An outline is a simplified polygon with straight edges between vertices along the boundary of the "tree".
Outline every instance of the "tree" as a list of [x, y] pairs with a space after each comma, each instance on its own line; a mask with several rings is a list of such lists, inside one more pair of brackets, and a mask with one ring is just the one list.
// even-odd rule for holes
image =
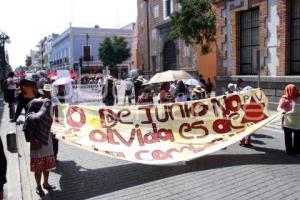
[[202, 48], [202, 53], [207, 54], [210, 50], [210, 43], [215, 41], [216, 25], [216, 15], [213, 6], [213, 0], [176, 0], [181, 6], [181, 11], [175, 12], [171, 15], [171, 31], [170, 35], [174, 38], [182, 38], [186, 44], [200, 44]]
[[117, 76], [118, 69], [117, 71], [117, 65], [128, 59], [131, 55], [130, 52], [130, 48], [127, 48], [127, 44], [128, 44], [125, 38], [123, 37], [118, 37], [114, 36], [113, 39], [106, 37], [103, 42], [103, 43], [100, 44], [99, 53], [99, 58], [103, 63], [104, 66], [109, 66], [110, 70], [111, 70], [113, 75]]

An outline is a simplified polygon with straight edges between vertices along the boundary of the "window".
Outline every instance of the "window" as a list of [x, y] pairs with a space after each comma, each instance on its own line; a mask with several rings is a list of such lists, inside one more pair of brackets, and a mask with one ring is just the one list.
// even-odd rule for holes
[[84, 56], [84, 61], [90, 61], [90, 46], [83, 46], [83, 51], [84, 55], [83, 58]]
[[258, 8], [256, 9], [250, 10], [243, 12], [240, 13], [240, 73], [244, 75], [249, 75], [258, 73], [257, 72], [256, 65], [253, 61], [254, 56], [257, 56], [253, 53], [259, 48], [259, 10]]
[[173, 12], [173, 4], [172, 0], [164, 0], [164, 19], [169, 19], [170, 16]]
[[290, 73], [293, 74], [300, 74], [300, 0], [293, 0], [292, 2], [291, 21], [291, 58]]
[[153, 29], [152, 32], [152, 40], [156, 41], [158, 36], [157, 31], [157, 29]]
[[159, 5], [155, 5], [153, 8], [153, 16], [154, 18], [158, 18], [159, 16]]

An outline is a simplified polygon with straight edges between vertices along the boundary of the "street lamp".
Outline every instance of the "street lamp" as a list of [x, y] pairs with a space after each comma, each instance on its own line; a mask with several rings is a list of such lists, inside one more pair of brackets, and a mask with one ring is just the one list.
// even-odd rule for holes
[[0, 35], [0, 80], [4, 79], [6, 74], [6, 67], [7, 65], [5, 55], [5, 43], [6, 43], [10, 42], [9, 37], [10, 36], [8, 36], [3, 32], [1, 32]]

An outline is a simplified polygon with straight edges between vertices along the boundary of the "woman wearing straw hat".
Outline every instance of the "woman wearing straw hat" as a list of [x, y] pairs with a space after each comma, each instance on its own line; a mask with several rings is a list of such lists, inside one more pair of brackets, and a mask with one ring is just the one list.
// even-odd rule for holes
[[205, 90], [200, 86], [198, 86], [194, 88], [193, 91], [195, 94], [192, 99], [194, 100], [198, 100], [206, 98], [205, 97]]
[[[52, 97], [52, 86], [49, 84], [45, 84], [43, 88], [43, 98], [46, 98], [51, 100], [52, 104], [52, 106], [54, 106], [61, 103], [59, 101], [56, 97]], [[56, 139], [55, 135], [52, 134], [52, 139], [53, 149], [54, 153], [55, 161], [58, 162], [57, 156], [58, 152], [59, 143], [58, 139]]]

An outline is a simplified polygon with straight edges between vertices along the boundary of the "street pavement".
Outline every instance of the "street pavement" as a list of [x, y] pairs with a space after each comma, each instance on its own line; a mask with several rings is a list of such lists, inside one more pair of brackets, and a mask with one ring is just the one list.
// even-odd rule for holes
[[[168, 200], [175, 199], [231, 199], [268, 199], [272, 200], [281, 199], [300, 199], [300, 156], [287, 156], [284, 151], [284, 140], [279, 121], [277, 120], [253, 134], [253, 148], [245, 148], [235, 144], [230, 146], [226, 149], [190, 162], [185, 165], [169, 166], [154, 166], [132, 163], [101, 156], [60, 142], [57, 167], [50, 174], [50, 183], [58, 187], [54, 191], [47, 193], [43, 199], [63, 200], [92, 199], [111, 200], [122, 199], [147, 199], [151, 200], [160, 199]], [[16, 174], [9, 174], [5, 194], [7, 199], [21, 199], [17, 197], [13, 198], [15, 194], [20, 195], [17, 189], [9, 188], [13, 182], [19, 182], [22, 199], [39, 199], [35, 193], [34, 178], [29, 169], [29, 144], [25, 142], [24, 136], [21, 130], [21, 125], [16, 126], [18, 145], [18, 154], [6, 152], [9, 157], [18, 155], [19, 168], [14, 170]], [[8, 110], [6, 105], [1, 107], [2, 116], [1, 127], [1, 135], [3, 142], [8, 128], [12, 128], [16, 124], [11, 125], [7, 122]], [[15, 163], [9, 162], [9, 169], [14, 167]], [[21, 116], [21, 121], [25, 120]]]

